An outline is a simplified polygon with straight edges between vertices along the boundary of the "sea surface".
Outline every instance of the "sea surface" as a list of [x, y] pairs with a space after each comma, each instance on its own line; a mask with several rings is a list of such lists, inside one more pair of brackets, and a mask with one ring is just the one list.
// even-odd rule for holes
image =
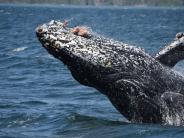
[[[138, 124], [128, 123], [126, 119], [113, 107], [107, 98], [95, 89], [83, 86], [73, 79], [68, 69], [63, 63], [49, 55], [44, 48], [42, 48], [35, 35], [35, 28], [39, 25], [48, 22], [53, 19], [58, 20], [69, 19], [69, 25], [73, 26], [80, 25], [85, 25], [91, 28], [95, 33], [111, 38], [144, 48], [144, 50], [152, 55], [156, 54], [160, 49], [172, 41], [176, 33], [184, 30], [184, 8], [150, 7], [98, 7], [68, 6], [60, 5], [56, 6], [44, 5], [0, 5], [0, 138], [104, 138], [184, 138], [184, 127], [178, 127], [149, 124]], [[174, 69], [182, 74], [184, 71], [184, 62], [180, 62]]]

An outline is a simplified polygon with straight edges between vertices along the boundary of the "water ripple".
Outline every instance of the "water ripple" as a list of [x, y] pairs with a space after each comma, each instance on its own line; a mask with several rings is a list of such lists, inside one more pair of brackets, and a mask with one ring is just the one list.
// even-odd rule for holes
[[42, 120], [45, 120], [46, 118], [46, 116], [41, 114], [32, 114], [30, 115], [26, 114], [22, 114], [14, 113], [16, 114], [11, 114], [11, 116], [7, 117], [1, 117], [0, 120], [1, 120], [0, 123], [0, 128], [11, 128], [24, 126], [25, 127], [32, 124], [38, 123]]

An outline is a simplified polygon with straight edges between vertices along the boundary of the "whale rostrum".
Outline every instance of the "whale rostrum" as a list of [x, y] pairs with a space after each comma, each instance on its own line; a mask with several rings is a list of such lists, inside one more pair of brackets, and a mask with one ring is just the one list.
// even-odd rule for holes
[[173, 125], [184, 125], [184, 77], [172, 69], [175, 64], [184, 58], [184, 34], [182, 33], [177, 34], [176, 38], [169, 45], [164, 48], [154, 57], [146, 53], [143, 49], [97, 35], [87, 28], [83, 27], [68, 28], [66, 22], [58, 21], [52, 21], [37, 27], [36, 31], [37, 37], [47, 51], [56, 58], [62, 61], [68, 68], [71, 72], [72, 76], [81, 84], [95, 88], [108, 97], [111, 102], [118, 111], [131, 122], [142, 123], [159, 123]]

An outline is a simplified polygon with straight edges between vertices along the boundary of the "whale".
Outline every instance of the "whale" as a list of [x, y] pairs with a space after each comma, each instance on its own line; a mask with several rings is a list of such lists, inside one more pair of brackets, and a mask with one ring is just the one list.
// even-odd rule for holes
[[135, 123], [152, 123], [159, 124], [180, 126], [184, 125], [184, 77], [178, 72], [173, 69], [176, 64], [184, 58], [184, 33], [178, 33], [172, 42], [155, 55], [151, 55], [145, 52], [144, 49], [112, 39], [104, 37], [92, 32], [90, 29], [69, 27], [65, 21], [54, 20], [36, 27], [36, 36], [46, 50], [52, 55], [64, 63], [68, 68], [73, 76], [80, 84], [97, 89], [101, 93], [108, 97], [113, 106], [129, 121]]

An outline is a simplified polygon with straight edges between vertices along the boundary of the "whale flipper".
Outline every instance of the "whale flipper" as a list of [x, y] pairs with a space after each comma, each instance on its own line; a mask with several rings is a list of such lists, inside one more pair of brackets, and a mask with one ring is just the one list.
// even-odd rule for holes
[[163, 93], [161, 97], [167, 105], [168, 107], [172, 106], [171, 107], [180, 105], [184, 105], [184, 95], [180, 93], [168, 92], [164, 92], [166, 93]]
[[163, 108], [165, 109], [163, 115], [163, 119], [169, 124], [178, 126], [179, 125], [183, 123], [184, 123], [184, 115], [183, 117], [184, 111], [184, 95], [180, 93], [168, 92], [166, 92], [162, 94], [161, 98], [163, 101]]
[[[130, 79], [123, 79], [116, 81], [116, 83], [113, 89], [115, 89], [116, 92], [111, 92], [111, 95], [108, 95], [108, 97], [111, 102], [117, 110], [125, 116], [129, 121], [134, 122], [154, 122], [154, 123], [162, 121], [161, 120], [160, 109], [160, 105], [156, 103], [155, 105], [155, 100], [151, 99], [150, 96], [151, 95], [146, 95], [146, 91], [150, 91], [146, 88], [146, 86], [140, 85], [136, 79], [128, 78]], [[125, 92], [119, 92], [119, 89], [123, 90]], [[145, 106], [143, 108], [143, 105], [147, 105]], [[143, 88], [144, 86], [144, 90]]]
[[179, 33], [175, 35], [177, 36], [176, 37], [172, 43], [165, 47], [157, 54], [156, 53], [155, 59], [156, 59], [161, 63], [166, 66], [170, 67], [174, 67], [178, 62], [184, 59], [184, 33]]

